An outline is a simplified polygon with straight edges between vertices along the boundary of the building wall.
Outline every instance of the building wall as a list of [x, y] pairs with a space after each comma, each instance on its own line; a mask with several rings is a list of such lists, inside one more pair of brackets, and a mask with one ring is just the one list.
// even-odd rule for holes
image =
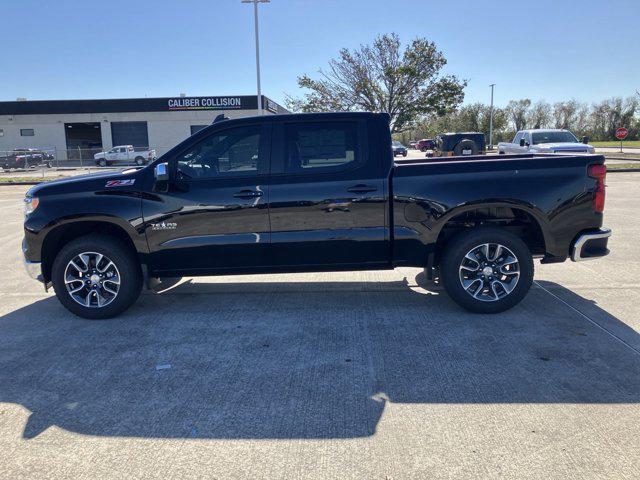
[[[112, 148], [111, 122], [132, 121], [146, 121], [148, 132], [150, 148], [155, 148], [159, 156], [191, 135], [191, 125], [209, 125], [215, 117], [222, 113], [231, 118], [258, 115], [258, 110], [200, 110], [198, 111], [137, 112], [121, 113], [64, 114], [21, 115], [9, 116], [0, 114], [0, 128], [5, 133], [0, 138], [0, 152], [13, 150], [15, 148], [35, 148], [47, 150], [54, 150], [58, 159], [63, 160], [67, 158], [66, 152], [67, 148], [64, 123], [98, 122], [101, 126], [102, 145], [104, 149]], [[35, 136], [20, 137], [20, 129], [33, 128]], [[265, 114], [271, 113], [265, 110]]]

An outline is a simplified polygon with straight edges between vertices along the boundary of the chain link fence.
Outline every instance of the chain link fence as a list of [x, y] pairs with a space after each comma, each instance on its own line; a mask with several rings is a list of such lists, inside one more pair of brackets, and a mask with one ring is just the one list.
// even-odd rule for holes
[[115, 147], [110, 149], [77, 147], [69, 149], [43, 148], [18, 148], [7, 151], [0, 151], [0, 177], [39, 178], [45, 179], [84, 174], [102, 170], [122, 169], [131, 166], [144, 166], [172, 147], [147, 148]]

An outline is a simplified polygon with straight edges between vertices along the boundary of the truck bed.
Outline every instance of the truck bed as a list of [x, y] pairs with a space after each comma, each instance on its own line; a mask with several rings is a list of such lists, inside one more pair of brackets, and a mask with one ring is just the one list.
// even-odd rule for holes
[[474, 205], [482, 204], [488, 215], [497, 218], [510, 215], [524, 215], [535, 220], [544, 236], [544, 256], [550, 261], [563, 260], [567, 257], [571, 243], [578, 233], [586, 228], [600, 229], [603, 215], [593, 211], [592, 204], [595, 180], [587, 176], [587, 165], [604, 164], [605, 158], [599, 155], [515, 154], [495, 156], [453, 157], [395, 162], [390, 187], [392, 194], [393, 235], [396, 241], [396, 258], [410, 258], [424, 250], [425, 244], [436, 244], [444, 226], [451, 220], [463, 216], [465, 212], [474, 210]]

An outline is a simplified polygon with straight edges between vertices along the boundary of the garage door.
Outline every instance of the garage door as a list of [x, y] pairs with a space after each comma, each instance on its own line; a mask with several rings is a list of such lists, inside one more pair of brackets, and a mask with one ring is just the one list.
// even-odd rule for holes
[[142, 147], [146, 148], [149, 146], [148, 135], [147, 122], [111, 122], [112, 143], [114, 146], [125, 145], [132, 145], [135, 147]]

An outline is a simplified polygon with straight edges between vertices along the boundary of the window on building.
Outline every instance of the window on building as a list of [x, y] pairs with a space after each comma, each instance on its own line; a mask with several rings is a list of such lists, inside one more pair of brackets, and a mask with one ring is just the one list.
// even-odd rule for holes
[[35, 134], [34, 129], [20, 129], [20, 135], [23, 136], [34, 136]]
[[0, 129], [0, 137], [3, 137], [4, 135], [4, 130], [2, 129]]
[[190, 125], [191, 135], [193, 135], [199, 131], [207, 127], [209, 125]]
[[184, 179], [210, 178], [253, 175], [258, 173], [260, 134], [260, 126], [249, 126], [229, 129], [206, 138], [178, 157], [178, 172]]
[[291, 124], [286, 127], [287, 162], [286, 171], [291, 173], [311, 171], [339, 169], [348, 164], [355, 163], [359, 156], [357, 145], [357, 124], [346, 122], [335, 123], [311, 123]]

